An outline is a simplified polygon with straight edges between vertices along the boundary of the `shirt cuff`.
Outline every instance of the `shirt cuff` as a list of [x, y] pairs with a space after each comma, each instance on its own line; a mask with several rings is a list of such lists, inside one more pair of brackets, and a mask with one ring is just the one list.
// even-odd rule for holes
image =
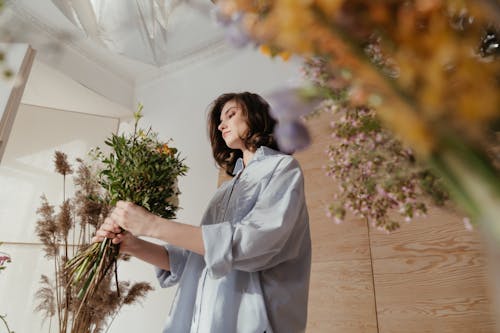
[[159, 282], [160, 286], [164, 288], [172, 286], [176, 284], [180, 279], [185, 265], [186, 257], [183, 249], [178, 248], [167, 244], [164, 247], [168, 253], [170, 267], [169, 271], [159, 268], [160, 267], [155, 267], [156, 276]]

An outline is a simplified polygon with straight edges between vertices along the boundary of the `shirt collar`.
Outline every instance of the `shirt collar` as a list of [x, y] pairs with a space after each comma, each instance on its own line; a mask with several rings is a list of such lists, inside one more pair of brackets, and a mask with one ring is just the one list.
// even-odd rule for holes
[[[252, 163], [252, 162], [261, 160], [262, 159], [266, 156], [273, 152], [273, 150], [265, 146], [260, 146], [256, 151], [254, 155], [248, 164]], [[243, 160], [240, 156], [240, 158], [238, 158], [235, 164], [233, 171], [233, 176], [236, 175], [245, 168], [244, 163], [243, 165]]]
[[232, 171], [233, 176], [237, 175], [244, 167], [243, 163], [243, 159], [241, 158], [242, 157], [238, 158], [233, 169], [233, 173]]

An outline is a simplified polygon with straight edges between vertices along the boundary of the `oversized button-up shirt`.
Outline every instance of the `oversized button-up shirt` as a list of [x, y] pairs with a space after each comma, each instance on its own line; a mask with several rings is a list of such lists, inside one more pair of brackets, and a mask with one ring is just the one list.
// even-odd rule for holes
[[287, 333], [304, 332], [306, 326], [308, 293], [311, 259], [311, 246], [308, 216], [304, 194], [304, 181], [302, 171], [294, 158], [266, 147], [260, 147], [244, 169], [240, 160], [235, 169], [235, 177], [220, 186], [207, 208], [201, 224], [205, 252], [204, 256], [170, 245], [165, 245], [170, 261], [170, 272], [157, 268], [157, 276], [163, 288], [179, 284], [163, 333]]

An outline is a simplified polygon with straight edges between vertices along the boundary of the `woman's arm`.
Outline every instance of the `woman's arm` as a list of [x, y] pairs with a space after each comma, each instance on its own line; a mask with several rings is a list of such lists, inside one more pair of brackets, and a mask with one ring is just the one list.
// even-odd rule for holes
[[145, 209], [130, 202], [119, 201], [109, 218], [111, 222], [120, 226], [131, 233], [135, 236], [146, 236], [162, 240], [172, 245], [185, 249], [203, 256], [205, 252], [201, 228], [176, 222], [159, 217], [149, 212]]
[[127, 250], [128, 254], [151, 264], [159, 268], [169, 271], [170, 269], [170, 262], [168, 253], [163, 246], [146, 241], [136, 237], [136, 241]]

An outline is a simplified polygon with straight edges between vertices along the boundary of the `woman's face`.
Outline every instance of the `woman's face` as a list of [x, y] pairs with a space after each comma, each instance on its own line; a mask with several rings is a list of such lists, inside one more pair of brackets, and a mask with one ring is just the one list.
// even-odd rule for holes
[[220, 119], [220, 123], [217, 129], [222, 132], [222, 136], [227, 146], [232, 149], [237, 149], [244, 150], [245, 146], [242, 137], [245, 136], [249, 129], [246, 117], [243, 113], [242, 107], [235, 100], [229, 100], [223, 107], [221, 113]]

